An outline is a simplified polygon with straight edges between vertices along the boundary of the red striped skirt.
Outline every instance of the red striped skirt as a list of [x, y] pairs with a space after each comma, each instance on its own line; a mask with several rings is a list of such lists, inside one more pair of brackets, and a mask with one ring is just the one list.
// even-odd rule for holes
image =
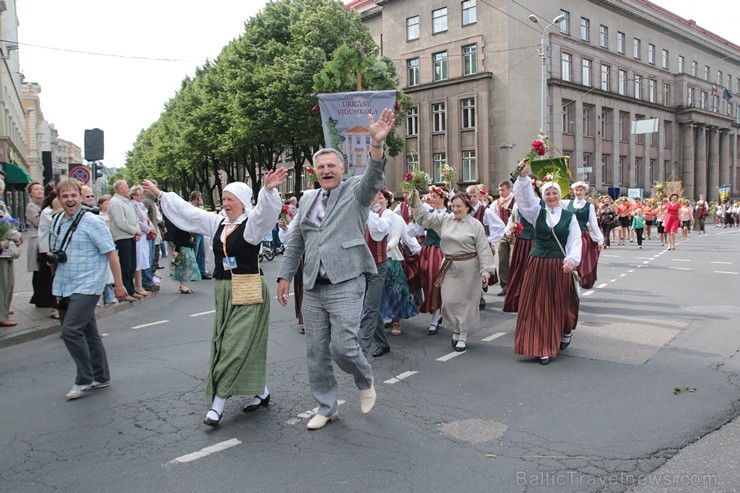
[[[424, 295], [424, 301], [418, 309], [419, 313], [431, 313], [441, 308], [441, 288], [434, 288], [434, 282], [439, 272], [444, 256], [439, 247], [428, 245], [423, 247], [419, 254], [419, 279]], [[435, 289], [438, 293], [433, 297]]]
[[594, 285], [597, 279], [597, 266], [600, 253], [598, 243], [592, 240], [588, 232], [581, 232], [582, 242], [582, 248], [581, 261], [577, 271], [581, 277], [580, 286], [585, 289], [591, 289]]
[[565, 274], [562, 269], [563, 259], [536, 257], [530, 257], [523, 278], [520, 294], [520, 303], [515, 334], [515, 354], [539, 357], [545, 356], [553, 357], [557, 355], [563, 332], [564, 334], [576, 329], [580, 301], [576, 292], [572, 274]]
[[401, 246], [400, 250], [403, 256], [402, 266], [411, 293], [415, 293], [421, 289], [420, 277], [419, 256], [412, 254], [405, 246]]
[[510, 262], [508, 282], [506, 288], [506, 294], [503, 307], [503, 312], [517, 312], [519, 303], [521, 285], [523, 281], [524, 274], [530, 255], [530, 251], [534, 244], [534, 239], [517, 238], [514, 244]]

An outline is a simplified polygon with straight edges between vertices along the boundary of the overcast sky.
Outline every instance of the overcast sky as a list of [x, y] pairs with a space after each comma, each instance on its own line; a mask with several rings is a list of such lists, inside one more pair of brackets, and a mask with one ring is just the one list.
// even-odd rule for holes
[[[27, 81], [40, 83], [42, 109], [45, 119], [56, 126], [60, 137], [84, 147], [84, 129], [97, 127], [105, 131], [105, 165], [121, 166], [139, 132], [157, 120], [166, 101], [176, 94], [184, 77], [193, 75], [196, 68], [206, 61], [217, 57], [223, 46], [243, 32], [244, 23], [265, 5], [265, 0], [129, 0], [125, 2], [112, 2], [101, 0], [18, 0], [19, 34], [21, 71]], [[733, 0], [660, 0], [654, 2], [738, 44], [737, 25], [740, 14], [740, 2]], [[483, 2], [479, 2], [478, 9], [488, 8]], [[100, 53], [120, 56], [100, 56], [92, 53]]]

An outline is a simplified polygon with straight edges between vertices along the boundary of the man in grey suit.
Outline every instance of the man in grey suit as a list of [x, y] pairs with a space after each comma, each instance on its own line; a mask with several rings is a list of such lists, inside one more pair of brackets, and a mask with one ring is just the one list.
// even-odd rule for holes
[[300, 202], [297, 216], [292, 220], [298, 222], [288, 242], [278, 280], [278, 300], [284, 307], [287, 303], [290, 285], [301, 259], [305, 255], [303, 312], [310, 386], [314, 398], [319, 405], [317, 414], [306, 424], [309, 430], [319, 429], [338, 418], [337, 385], [332, 365], [332, 358], [344, 372], [352, 375], [360, 392], [360, 405], [362, 413], [368, 413], [374, 405], [376, 396], [373, 383], [372, 369], [360, 347], [358, 333], [365, 288], [364, 273], [377, 273], [375, 262], [365, 241], [364, 234], [371, 202], [377, 193], [384, 185], [384, 168], [387, 161], [384, 155], [383, 142], [395, 123], [393, 111], [385, 109], [376, 122], [368, 114], [368, 129], [371, 139], [369, 162], [364, 174], [342, 181], [344, 166], [342, 155], [338, 151], [328, 148], [319, 150], [314, 156], [313, 162], [321, 188], [306, 192]]

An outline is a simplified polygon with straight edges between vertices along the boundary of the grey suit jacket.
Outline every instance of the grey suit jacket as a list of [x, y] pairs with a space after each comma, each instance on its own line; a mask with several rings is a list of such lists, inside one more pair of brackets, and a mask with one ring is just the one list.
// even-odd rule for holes
[[376, 265], [364, 238], [364, 233], [369, 211], [369, 206], [377, 193], [384, 185], [384, 168], [388, 159], [384, 157], [383, 161], [375, 161], [371, 159], [365, 172], [361, 177], [352, 177], [346, 180], [330, 193], [324, 218], [320, 226], [309, 220], [308, 217], [321, 189], [306, 192], [300, 202], [298, 215], [293, 220], [298, 222], [287, 244], [279, 278], [291, 280], [298, 268], [301, 259], [305, 253], [304, 283], [305, 289], [313, 289], [321, 262], [330, 281], [335, 284], [354, 278], [366, 272], [377, 273]]

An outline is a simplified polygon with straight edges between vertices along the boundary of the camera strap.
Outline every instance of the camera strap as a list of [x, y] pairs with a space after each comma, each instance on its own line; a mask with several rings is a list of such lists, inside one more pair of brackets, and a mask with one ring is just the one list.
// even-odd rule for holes
[[64, 219], [64, 213], [59, 213], [57, 217], [55, 217], [52, 227], [52, 231], [56, 226], [56, 230], [54, 236], [54, 248], [49, 248], [53, 252], [60, 251], [65, 251], [71, 241], [72, 237], [78, 226], [85, 212], [84, 210], [80, 209], [79, 213], [66, 233], [58, 250], [56, 247], [56, 243], [58, 239]]

